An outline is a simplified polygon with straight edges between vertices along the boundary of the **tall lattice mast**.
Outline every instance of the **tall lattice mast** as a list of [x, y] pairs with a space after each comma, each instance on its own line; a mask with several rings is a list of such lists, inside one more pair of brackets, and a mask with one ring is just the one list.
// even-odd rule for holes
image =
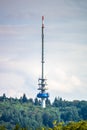
[[47, 83], [46, 85], [46, 79], [44, 77], [44, 62], [45, 64], [44, 59], [44, 16], [42, 16], [42, 62], [41, 60], [42, 66], [42, 71], [41, 78], [39, 78], [38, 83], [39, 81], [38, 85], [39, 85], [38, 91], [39, 89], [40, 91], [37, 95], [38, 98], [41, 98], [41, 103], [43, 108], [47, 107], [46, 106], [45, 103], [45, 99], [49, 97], [49, 95], [50, 94], [46, 93], [47, 88], [46, 87]]

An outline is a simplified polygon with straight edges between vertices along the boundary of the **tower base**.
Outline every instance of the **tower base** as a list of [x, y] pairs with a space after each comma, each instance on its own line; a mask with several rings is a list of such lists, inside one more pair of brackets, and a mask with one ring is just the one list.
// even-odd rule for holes
[[45, 99], [42, 99], [42, 103], [41, 104], [42, 108], [46, 108]]

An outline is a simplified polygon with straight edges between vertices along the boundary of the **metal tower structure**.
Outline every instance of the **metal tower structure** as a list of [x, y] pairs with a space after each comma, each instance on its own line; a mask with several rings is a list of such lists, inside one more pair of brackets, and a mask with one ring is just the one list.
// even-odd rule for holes
[[37, 97], [41, 99], [41, 104], [44, 109], [46, 106], [45, 101], [47, 97], [48, 99], [49, 95], [46, 91], [47, 90], [46, 85], [47, 85], [46, 82], [47, 79], [44, 78], [44, 62], [45, 64], [44, 57], [44, 16], [42, 16], [42, 52], [41, 56], [42, 54], [42, 59], [41, 63], [42, 65], [42, 69], [41, 78], [38, 79], [38, 83], [39, 87], [38, 90], [40, 91], [37, 95]]

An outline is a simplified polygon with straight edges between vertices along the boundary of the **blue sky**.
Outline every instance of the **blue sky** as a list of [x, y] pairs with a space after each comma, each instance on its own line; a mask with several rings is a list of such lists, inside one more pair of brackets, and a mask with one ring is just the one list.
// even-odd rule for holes
[[37, 87], [38, 89], [38, 79], [41, 75], [41, 23], [41, 18], [43, 14], [45, 18], [44, 24], [45, 22], [45, 31], [44, 29], [45, 35], [45, 75], [48, 80], [47, 81], [50, 95], [50, 99], [52, 99], [56, 96], [62, 97], [67, 100], [87, 100], [87, 42], [87, 1], [85, 0], [45, 0], [44, 1], [40, 0], [14, 0], [16, 1], [10, 0], [4, 0], [0, 2], [0, 96], [4, 93], [8, 96], [15, 97], [19, 97], [26, 93], [27, 97], [31, 97], [35, 98], [38, 92]]

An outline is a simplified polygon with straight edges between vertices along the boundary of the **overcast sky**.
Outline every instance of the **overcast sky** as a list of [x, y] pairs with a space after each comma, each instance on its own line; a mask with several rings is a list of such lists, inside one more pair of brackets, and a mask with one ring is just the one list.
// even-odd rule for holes
[[45, 40], [45, 76], [48, 80], [47, 81], [48, 87], [48, 91], [50, 94], [50, 100], [57, 96], [61, 97], [67, 100], [87, 100], [87, 0], [0, 0], [0, 96], [4, 93], [10, 97], [19, 97], [26, 93], [26, 96], [30, 98], [35, 98], [39, 91], [37, 90], [38, 86], [38, 79], [41, 75], [41, 28], [42, 20], [41, 18], [43, 14], [45, 18], [44, 24], [45, 22], [45, 28], [44, 32], [45, 37], [44, 42]]

